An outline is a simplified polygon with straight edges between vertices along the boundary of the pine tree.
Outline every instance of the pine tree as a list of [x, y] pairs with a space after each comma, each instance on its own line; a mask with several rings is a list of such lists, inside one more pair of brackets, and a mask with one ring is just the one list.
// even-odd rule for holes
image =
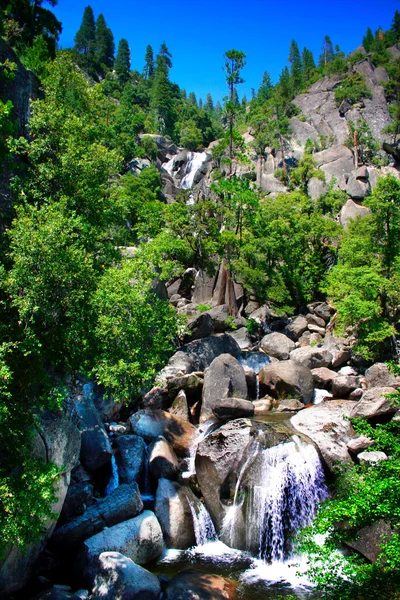
[[167, 47], [165, 42], [163, 42], [160, 48], [158, 57], [161, 57], [165, 64], [168, 70], [172, 68], [172, 56]]
[[154, 77], [154, 55], [153, 50], [151, 45], [148, 45], [146, 49], [145, 60], [145, 66], [143, 72], [145, 79], [150, 80]]
[[107, 67], [112, 67], [114, 62], [114, 55], [115, 49], [114, 38], [110, 28], [107, 27], [105, 19], [103, 15], [99, 14], [96, 24], [96, 58], [99, 65], [103, 65]]
[[268, 72], [266, 70], [263, 75], [262, 81], [259, 89], [257, 93], [257, 100], [261, 103], [263, 103], [267, 101], [270, 97], [273, 87], [271, 78]]
[[158, 133], [163, 134], [171, 135], [173, 130], [174, 116], [173, 98], [172, 87], [168, 77], [168, 67], [163, 56], [159, 55], [156, 59], [156, 64], [154, 80], [152, 91], [152, 96], [151, 105], [155, 113], [158, 126]]
[[363, 46], [367, 52], [370, 52], [373, 48], [374, 40], [374, 36], [372, 31], [370, 27], [368, 27], [365, 35], [363, 38], [362, 42]]
[[390, 31], [393, 33], [394, 41], [396, 42], [400, 42], [400, 11], [396, 10], [394, 15], [393, 20]]
[[197, 107], [198, 105], [196, 96], [194, 92], [191, 92], [188, 97], [188, 99], [189, 103]]
[[305, 85], [309, 82], [313, 75], [316, 67], [313, 55], [311, 51], [305, 47], [304, 48], [302, 54], [303, 71], [304, 81]]
[[200, 110], [201, 109], [203, 108], [203, 100], [200, 98], [198, 102], [198, 106]]
[[295, 40], [292, 40], [290, 47], [289, 57], [288, 59], [291, 66], [290, 74], [291, 76], [291, 83], [294, 95], [296, 95], [300, 90], [302, 86], [303, 80], [303, 67], [300, 52], [297, 44]]
[[211, 95], [209, 92], [206, 97], [205, 109], [209, 112], [213, 112], [214, 108], [213, 100]]
[[240, 76], [240, 72], [246, 63], [246, 55], [242, 51], [234, 50], [229, 50], [224, 54], [225, 62], [224, 68], [226, 75], [226, 79], [229, 90], [229, 100], [226, 102], [225, 106], [229, 128], [229, 150], [230, 158], [233, 158], [233, 128], [237, 107], [235, 103], [235, 91], [237, 93], [236, 86], [239, 84], [244, 83], [244, 79]]
[[319, 66], [326, 67], [327, 64], [332, 60], [334, 56], [333, 45], [331, 40], [329, 36], [327, 35], [326, 35], [323, 40], [323, 44], [321, 50], [321, 54], [319, 58]]
[[93, 68], [95, 60], [96, 38], [96, 29], [93, 11], [89, 4], [84, 10], [84, 12], [81, 25], [75, 37], [75, 44], [74, 48], [78, 54], [82, 56], [82, 62], [83, 66], [89, 69]]
[[130, 69], [130, 51], [127, 39], [122, 38], [119, 43], [118, 50], [114, 65], [115, 71], [117, 75], [119, 81], [122, 86], [126, 84], [129, 79]]

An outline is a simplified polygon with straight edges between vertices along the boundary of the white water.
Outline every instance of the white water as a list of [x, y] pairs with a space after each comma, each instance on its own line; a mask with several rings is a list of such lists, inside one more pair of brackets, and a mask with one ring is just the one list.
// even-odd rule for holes
[[233, 504], [227, 511], [222, 528], [222, 538], [231, 546], [235, 547], [239, 545], [256, 554], [261, 559], [268, 562], [282, 562], [290, 556], [290, 540], [299, 528], [311, 524], [319, 502], [327, 496], [323, 473], [317, 452], [314, 447], [301, 441], [297, 436], [293, 436], [292, 441], [267, 449], [261, 448], [259, 443], [255, 442], [253, 449], [239, 473]]
[[[208, 154], [205, 152], [187, 152], [187, 161], [184, 167], [184, 175], [179, 183], [179, 187], [186, 190], [192, 188], [196, 174], [201, 168], [208, 158]], [[168, 161], [169, 162], [162, 164], [163, 168], [175, 181], [177, 173], [175, 169], [175, 156]]]
[[214, 525], [208, 512], [203, 503], [195, 497], [193, 493], [188, 493], [186, 497], [188, 501], [192, 515], [196, 542], [196, 546], [204, 546], [204, 545], [217, 540], [217, 536]]
[[332, 398], [333, 396], [331, 393], [324, 389], [320, 389], [316, 388], [314, 389], [313, 402], [314, 404], [318, 404], [322, 402], [324, 399], [328, 398]]
[[111, 468], [112, 470], [110, 478], [105, 490], [105, 494], [106, 496], [112, 493], [119, 485], [119, 478], [118, 467], [114, 455], [112, 455], [111, 460]]
[[195, 474], [195, 461], [196, 457], [197, 449], [200, 443], [212, 432], [216, 425], [214, 421], [206, 421], [197, 428], [190, 450], [189, 456], [186, 460], [187, 466], [187, 470], [182, 473], [182, 479], [190, 478], [190, 477]]

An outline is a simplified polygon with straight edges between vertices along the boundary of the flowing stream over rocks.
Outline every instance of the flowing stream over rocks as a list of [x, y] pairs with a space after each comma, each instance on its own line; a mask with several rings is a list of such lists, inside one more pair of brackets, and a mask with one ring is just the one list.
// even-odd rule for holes
[[175, 156], [163, 165], [163, 169], [174, 179], [174, 181], [178, 180], [177, 175], [178, 169], [181, 176], [177, 187], [186, 190], [191, 189], [195, 182], [196, 175], [201, 169], [204, 163], [209, 159], [209, 155], [205, 152], [188, 152], [184, 167], [179, 169], [176, 160]]

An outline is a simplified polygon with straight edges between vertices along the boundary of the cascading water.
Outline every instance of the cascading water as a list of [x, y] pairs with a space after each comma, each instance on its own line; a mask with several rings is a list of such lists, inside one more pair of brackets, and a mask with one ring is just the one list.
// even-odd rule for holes
[[[198, 172], [206, 161], [208, 160], [209, 156], [206, 152], [188, 152], [186, 161], [183, 172], [183, 176], [177, 183], [179, 188], [187, 190], [193, 187], [195, 177]], [[175, 160], [175, 156], [167, 162], [163, 164], [163, 169], [175, 180], [177, 180], [177, 173], [182, 173], [177, 167]]]
[[292, 537], [298, 529], [311, 523], [319, 502], [328, 496], [322, 468], [316, 449], [310, 444], [302, 442], [297, 436], [293, 436], [293, 441], [280, 444], [271, 448], [263, 449], [259, 442], [255, 442], [251, 451], [238, 476], [233, 505], [228, 510], [223, 523], [222, 537], [228, 545], [248, 550], [265, 561], [282, 561], [290, 555]]
[[112, 493], [119, 485], [119, 477], [118, 468], [115, 457], [116, 456], [112, 455], [111, 460], [111, 475], [108, 483], [105, 490], [105, 494], [106, 496]]
[[263, 352], [260, 351], [256, 352], [248, 352], [239, 357], [239, 361], [245, 369], [253, 372], [256, 376], [255, 380], [256, 390], [256, 400], [260, 399], [259, 398], [259, 382], [257, 376], [264, 366], [265, 366], [271, 362], [269, 357]]
[[196, 431], [196, 434], [193, 439], [188, 458], [186, 459], [187, 469], [186, 471], [182, 473], [182, 478], [185, 479], [189, 478], [195, 474], [195, 461], [196, 457], [197, 449], [200, 443], [215, 429], [216, 425], [215, 421], [207, 421], [200, 425]]
[[217, 540], [217, 536], [214, 525], [208, 512], [203, 503], [199, 500], [191, 493], [187, 493], [187, 498], [192, 515], [195, 535], [197, 546], [201, 546]]

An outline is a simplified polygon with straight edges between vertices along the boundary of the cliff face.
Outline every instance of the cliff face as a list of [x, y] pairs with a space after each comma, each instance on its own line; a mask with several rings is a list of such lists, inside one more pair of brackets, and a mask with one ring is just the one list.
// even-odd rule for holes
[[[39, 80], [34, 73], [24, 67], [12, 49], [0, 38], [0, 63], [4, 63], [7, 60], [17, 65], [14, 79], [10, 82], [0, 77], [0, 98], [4, 101], [10, 100], [13, 105], [13, 117], [17, 124], [17, 131], [18, 135], [23, 136], [27, 135], [27, 126], [30, 115], [30, 106], [31, 100], [36, 100], [42, 96]], [[0, 211], [5, 212], [9, 210], [11, 203], [11, 196], [9, 186], [9, 182], [12, 175], [10, 168], [1, 169], [0, 178]]]

